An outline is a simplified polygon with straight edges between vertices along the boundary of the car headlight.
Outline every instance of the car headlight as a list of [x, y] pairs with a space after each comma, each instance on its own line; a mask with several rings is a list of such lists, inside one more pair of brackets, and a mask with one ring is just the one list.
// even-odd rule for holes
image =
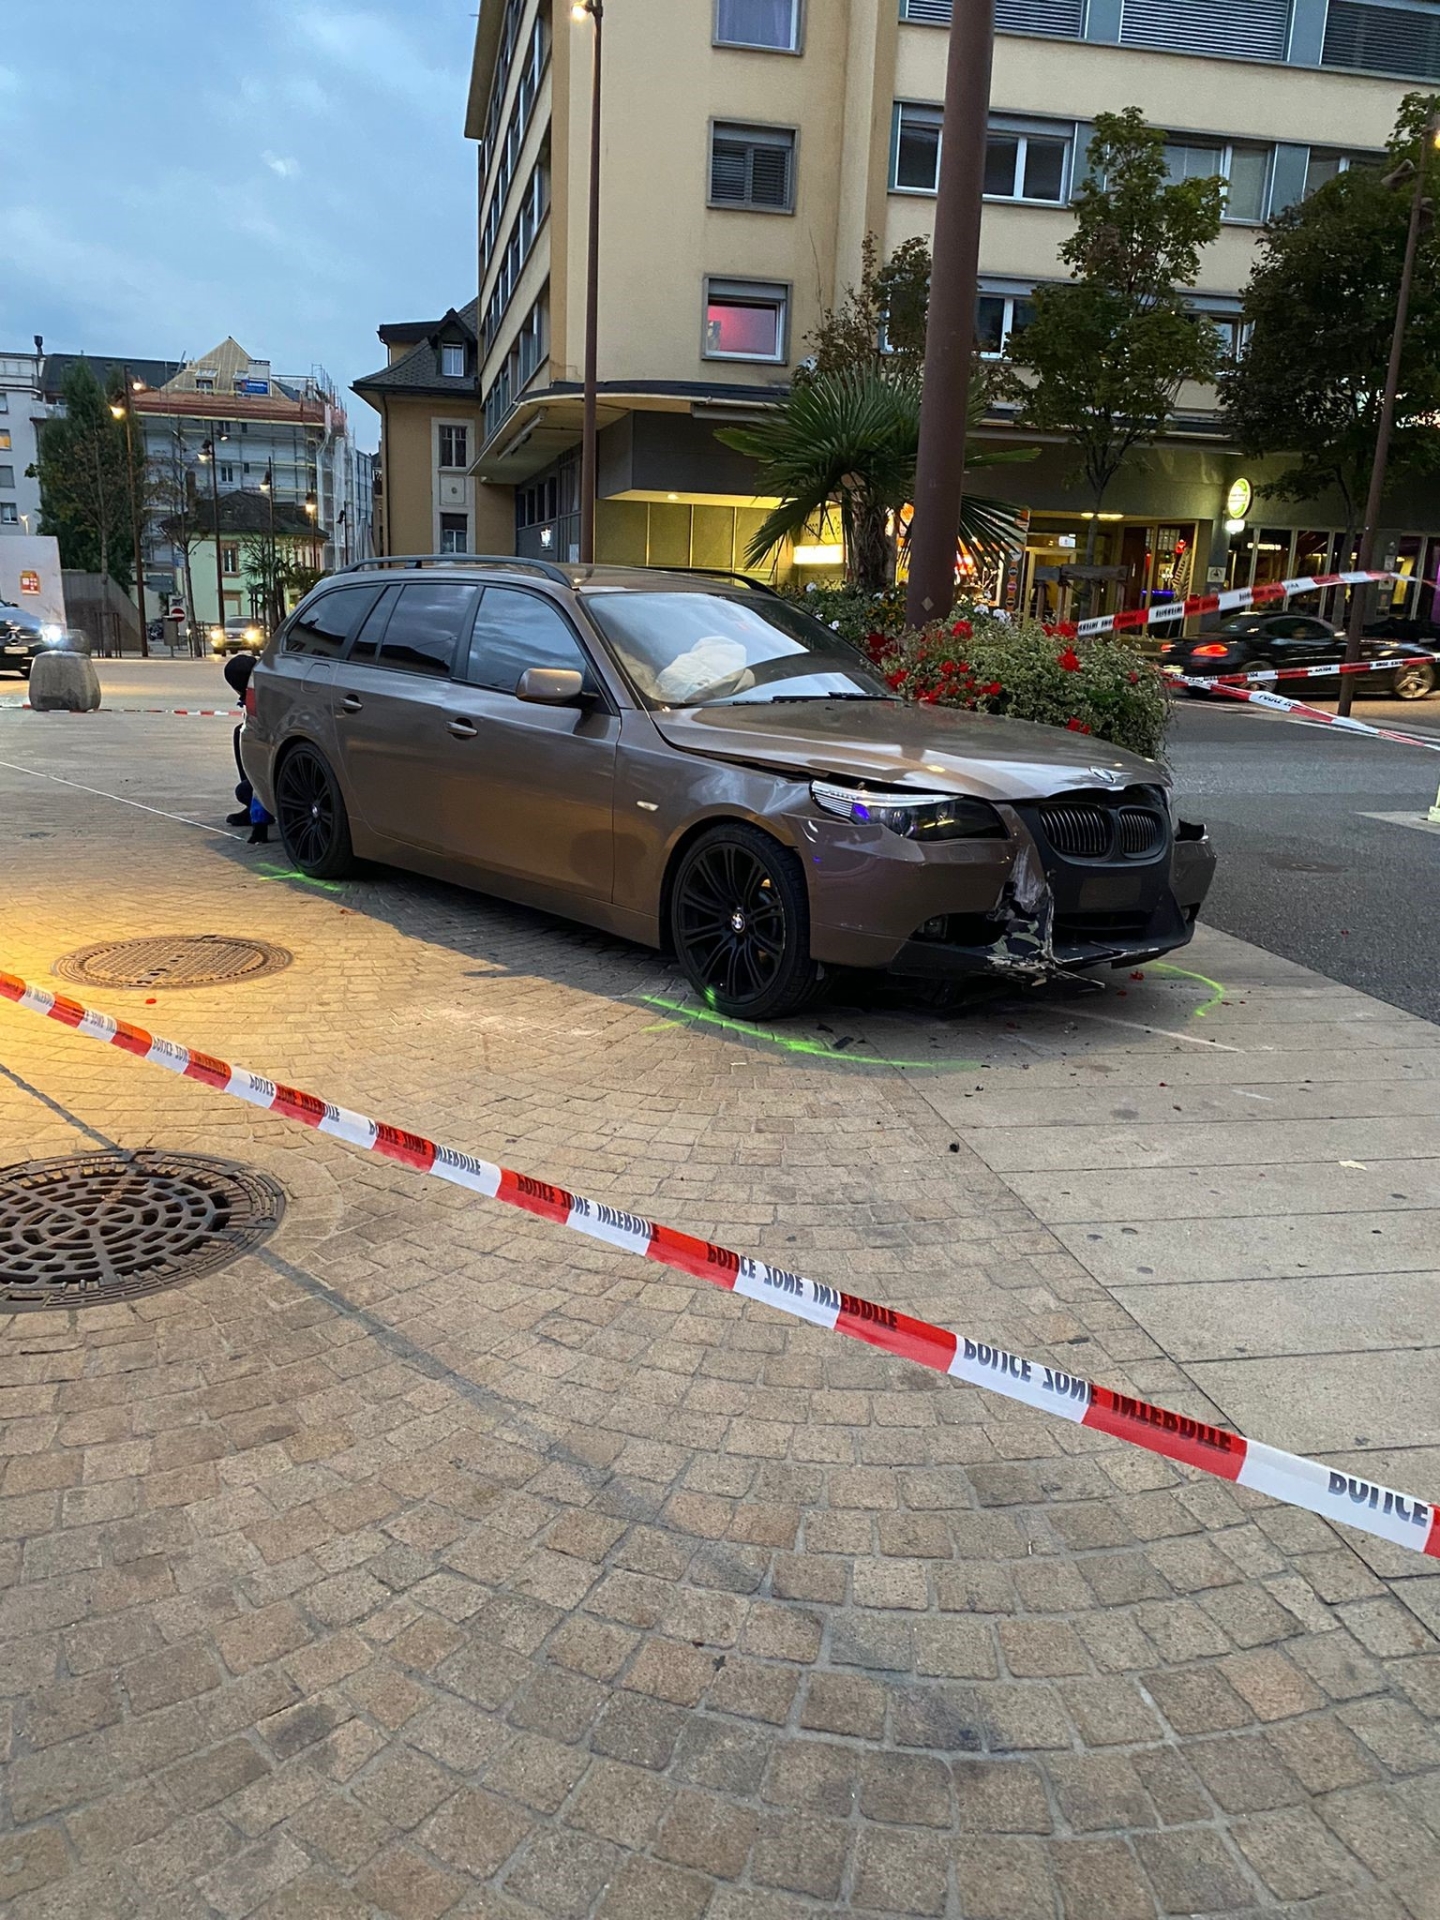
[[817, 781], [811, 785], [811, 797], [821, 809], [854, 820], [878, 824], [904, 838], [925, 842], [972, 838], [1007, 838], [1006, 827], [995, 809], [982, 800], [964, 796], [921, 792], [913, 794], [874, 793], [864, 788]]
[[56, 645], [64, 639], [64, 628], [58, 624], [46, 623], [40, 627], [40, 638], [46, 645]]

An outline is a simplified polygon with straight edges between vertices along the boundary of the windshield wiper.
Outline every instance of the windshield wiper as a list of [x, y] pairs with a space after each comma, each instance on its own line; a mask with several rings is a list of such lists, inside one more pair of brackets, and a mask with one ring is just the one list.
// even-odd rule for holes
[[772, 696], [768, 704], [785, 704], [815, 701], [842, 701], [891, 702], [897, 697], [889, 694], [854, 692], [833, 692]]

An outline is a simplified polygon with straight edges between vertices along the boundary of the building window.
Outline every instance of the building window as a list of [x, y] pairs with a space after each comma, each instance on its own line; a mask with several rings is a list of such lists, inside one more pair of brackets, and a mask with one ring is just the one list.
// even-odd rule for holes
[[1430, 80], [1440, 79], [1440, 19], [1431, 7], [1376, 5], [1370, 0], [1332, 0], [1327, 12], [1322, 61], [1325, 66], [1364, 70]]
[[711, 205], [745, 209], [787, 212], [793, 210], [795, 133], [791, 130], [761, 128], [719, 123], [712, 128], [710, 195]]
[[463, 378], [465, 374], [465, 347], [459, 344], [442, 344], [440, 351], [442, 376], [448, 378]]
[[[1073, 135], [1068, 127], [1051, 131], [992, 123], [987, 134], [984, 188], [986, 197], [1061, 205], [1067, 200]], [[938, 107], [897, 102], [893, 145], [892, 186], [899, 191], [934, 194], [938, 187], [943, 114]]]
[[800, 49], [801, 0], [715, 0], [714, 37], [716, 44], [794, 53]]
[[1339, 175], [1355, 167], [1375, 164], [1378, 156], [1342, 152], [1335, 150], [1313, 147], [1309, 151], [1304, 190], [1306, 197]]
[[218, 469], [218, 475], [219, 483], [223, 485], [233, 485], [235, 481], [235, 468], [233, 464], [221, 463]]
[[458, 426], [442, 425], [439, 429], [439, 464], [442, 468], [463, 470], [467, 467], [468, 429], [465, 425]]
[[940, 108], [897, 103], [891, 183], [900, 190], [930, 193], [937, 191], [942, 115]]
[[487, 441], [509, 415], [524, 388], [545, 361], [548, 349], [548, 285], [531, 309], [520, 329], [500, 370], [486, 393], [484, 404], [484, 430]]
[[1266, 217], [1271, 157], [1271, 148], [1214, 142], [1172, 142], [1165, 146], [1167, 168], [1172, 181], [1217, 177], [1224, 183], [1224, 218], [1229, 221], [1258, 223]]
[[714, 279], [707, 282], [704, 351], [704, 358], [782, 363], [786, 360], [787, 339], [788, 291], [782, 287]]
[[1033, 317], [1033, 304], [1025, 295], [982, 294], [977, 301], [976, 337], [978, 348], [983, 357], [998, 358], [1008, 352], [1013, 336], [1022, 332]]
[[1065, 201], [1071, 140], [1067, 137], [991, 128], [987, 136], [983, 192], [987, 197], [1056, 203]]
[[205, 394], [214, 393], [214, 374], [196, 374], [196, 391]]
[[0, 488], [13, 490], [15, 485], [13, 464], [0, 465]]
[[221, 560], [222, 572], [226, 574], [235, 575], [240, 572], [238, 545], [222, 543], [221, 550]]
[[18, 509], [15, 502], [0, 502], [0, 524], [7, 525], [13, 525], [18, 524]]
[[0, 414], [8, 413], [9, 409], [9, 400], [8, 393], [0, 388]]
[[12, 443], [11, 438], [11, 434], [9, 430], [0, 430], [0, 451], [10, 451]]
[[[1079, 37], [1083, 32], [1084, 0], [996, 0], [995, 25], [1001, 31], [1035, 34], [1051, 37]], [[953, 0], [900, 0], [900, 19], [915, 24], [947, 27], [951, 24]], [[1127, 12], [1136, 1], [1127, 0]]]
[[440, 518], [440, 542], [439, 551], [443, 554], [463, 554], [469, 551], [469, 524], [467, 514], [441, 513]]

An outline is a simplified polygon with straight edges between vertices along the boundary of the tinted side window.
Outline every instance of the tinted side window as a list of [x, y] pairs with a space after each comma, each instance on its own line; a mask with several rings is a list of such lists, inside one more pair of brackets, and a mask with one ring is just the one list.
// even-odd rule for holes
[[399, 586], [393, 584], [386, 587], [358, 630], [348, 656], [350, 662], [363, 661], [375, 662], [380, 639], [383, 635], [401, 590]]
[[530, 667], [577, 670], [593, 681], [586, 658], [564, 616], [541, 596], [514, 589], [486, 587], [472, 638], [465, 678], [474, 685], [513, 695], [521, 674]]
[[428, 582], [403, 585], [379, 646], [379, 666], [444, 678], [451, 674], [459, 640], [468, 636], [480, 590], [477, 586], [443, 582]]
[[341, 653], [350, 632], [374, 602], [377, 590], [373, 585], [343, 588], [324, 594], [297, 615], [285, 635], [282, 651], [334, 658]]

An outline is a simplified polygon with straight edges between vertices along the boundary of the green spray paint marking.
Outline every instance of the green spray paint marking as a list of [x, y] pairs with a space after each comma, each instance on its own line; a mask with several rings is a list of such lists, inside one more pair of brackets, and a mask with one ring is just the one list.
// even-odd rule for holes
[[1156, 962], [1150, 964], [1154, 971], [1192, 980], [1210, 989], [1210, 997], [1200, 1006], [1192, 1011], [1191, 1018], [1204, 1018], [1223, 1001], [1228, 991], [1222, 984], [1197, 972], [1162, 962]]
[[873, 1053], [854, 1054], [830, 1047], [823, 1043], [784, 1035], [746, 1023], [730, 1019], [712, 1011], [689, 1007], [660, 996], [638, 996], [648, 1006], [662, 1009], [678, 1018], [661, 1024], [672, 1026], [682, 1021], [714, 1027], [742, 1035], [751, 1040], [762, 1040], [788, 1053], [820, 1057], [830, 1062], [861, 1066], [881, 1066], [904, 1070], [937, 1071], [979, 1070], [984, 1063], [962, 1059], [926, 1060], [898, 1059]]
[[284, 869], [272, 864], [258, 862], [255, 870], [267, 878], [277, 880], [293, 881], [331, 893], [340, 893], [345, 890], [340, 883], [328, 882], [306, 875], [298, 869]]

